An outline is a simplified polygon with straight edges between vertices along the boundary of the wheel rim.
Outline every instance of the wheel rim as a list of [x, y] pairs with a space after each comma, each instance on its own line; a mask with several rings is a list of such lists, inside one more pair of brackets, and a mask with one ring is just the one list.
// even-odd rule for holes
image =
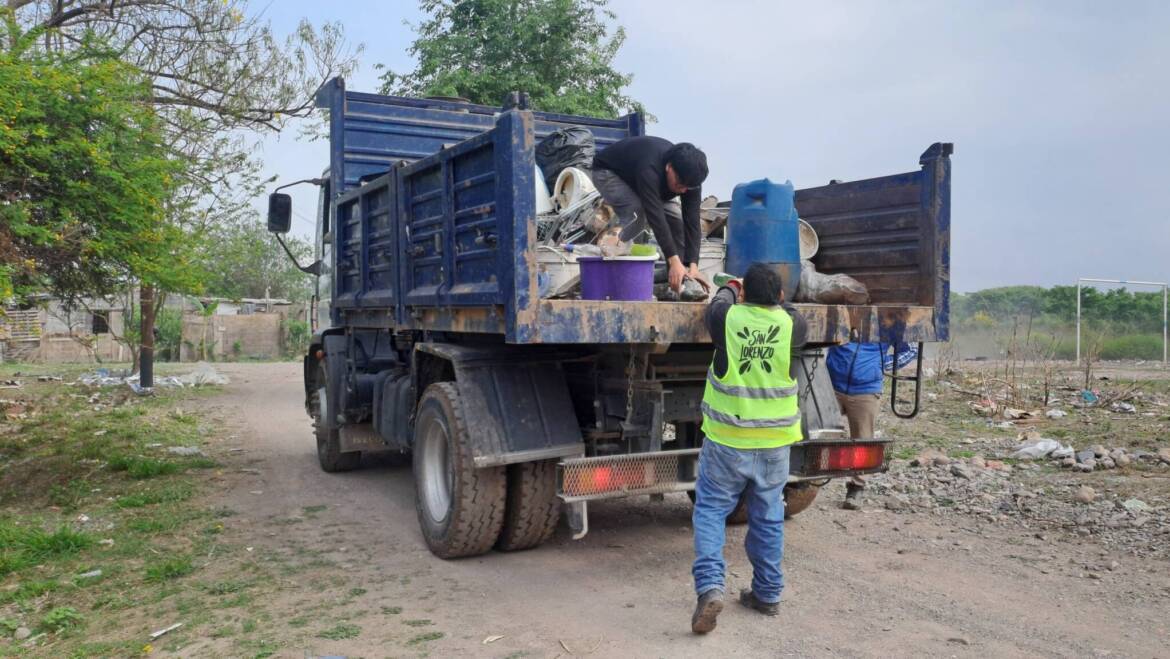
[[436, 523], [442, 522], [447, 517], [451, 503], [452, 473], [449, 464], [447, 433], [442, 424], [432, 416], [429, 420], [423, 437], [422, 458], [422, 495], [424, 506], [429, 517]]

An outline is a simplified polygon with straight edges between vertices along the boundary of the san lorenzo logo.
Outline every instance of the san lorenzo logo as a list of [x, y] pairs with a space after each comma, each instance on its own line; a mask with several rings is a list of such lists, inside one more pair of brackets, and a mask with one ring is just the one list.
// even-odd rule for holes
[[739, 371], [740, 375], [750, 372], [754, 362], [758, 361], [761, 368], [767, 373], [772, 373], [772, 367], [769, 362], [774, 356], [780, 328], [777, 324], [769, 327], [767, 331], [750, 330], [744, 327], [735, 334], [746, 343], [741, 346], [739, 357]]

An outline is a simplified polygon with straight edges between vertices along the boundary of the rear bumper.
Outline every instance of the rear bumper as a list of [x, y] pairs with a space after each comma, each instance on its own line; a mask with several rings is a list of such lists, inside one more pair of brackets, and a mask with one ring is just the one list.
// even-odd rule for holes
[[[558, 496], [567, 503], [694, 490], [697, 477], [699, 449], [680, 450], [606, 456], [565, 458], [558, 463]], [[824, 480], [885, 471], [888, 467], [889, 455], [887, 448], [891, 440], [816, 439], [803, 441], [791, 446], [789, 483]], [[829, 468], [820, 457], [824, 448], [881, 447], [880, 463], [868, 468], [854, 469]]]

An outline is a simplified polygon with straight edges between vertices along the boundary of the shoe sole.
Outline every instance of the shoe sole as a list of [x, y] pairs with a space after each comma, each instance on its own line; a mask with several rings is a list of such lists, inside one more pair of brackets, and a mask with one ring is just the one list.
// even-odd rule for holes
[[692, 632], [699, 634], [705, 634], [715, 629], [717, 624], [717, 618], [723, 609], [723, 600], [712, 600], [705, 605], [692, 620]]

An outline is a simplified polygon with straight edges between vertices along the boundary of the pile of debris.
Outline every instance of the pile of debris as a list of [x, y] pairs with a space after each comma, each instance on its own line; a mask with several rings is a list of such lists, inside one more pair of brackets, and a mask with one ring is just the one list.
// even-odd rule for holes
[[869, 478], [868, 499], [890, 511], [902, 514], [961, 515], [974, 516], [996, 524], [1015, 524], [1031, 530], [1061, 530], [1080, 536], [1092, 536], [1111, 546], [1122, 547], [1138, 555], [1170, 558], [1170, 499], [1149, 500], [1098, 493], [1089, 487], [1072, 482], [1054, 484], [1041, 478], [1045, 471], [1041, 464], [1026, 462], [1013, 465], [1003, 461], [976, 456], [969, 458], [953, 458], [929, 449], [909, 462], [896, 461], [890, 471]]
[[1021, 442], [1011, 457], [1022, 460], [1038, 460], [1047, 459], [1059, 463], [1061, 467], [1081, 472], [1091, 472], [1095, 470], [1125, 467], [1137, 462], [1143, 462], [1155, 465], [1161, 464], [1170, 465], [1170, 447], [1161, 448], [1155, 452], [1138, 449], [1129, 449], [1122, 447], [1110, 448], [1097, 444], [1079, 451], [1071, 445], [1063, 445], [1058, 441], [1041, 437], [1036, 431], [1028, 431], [1020, 435]]

